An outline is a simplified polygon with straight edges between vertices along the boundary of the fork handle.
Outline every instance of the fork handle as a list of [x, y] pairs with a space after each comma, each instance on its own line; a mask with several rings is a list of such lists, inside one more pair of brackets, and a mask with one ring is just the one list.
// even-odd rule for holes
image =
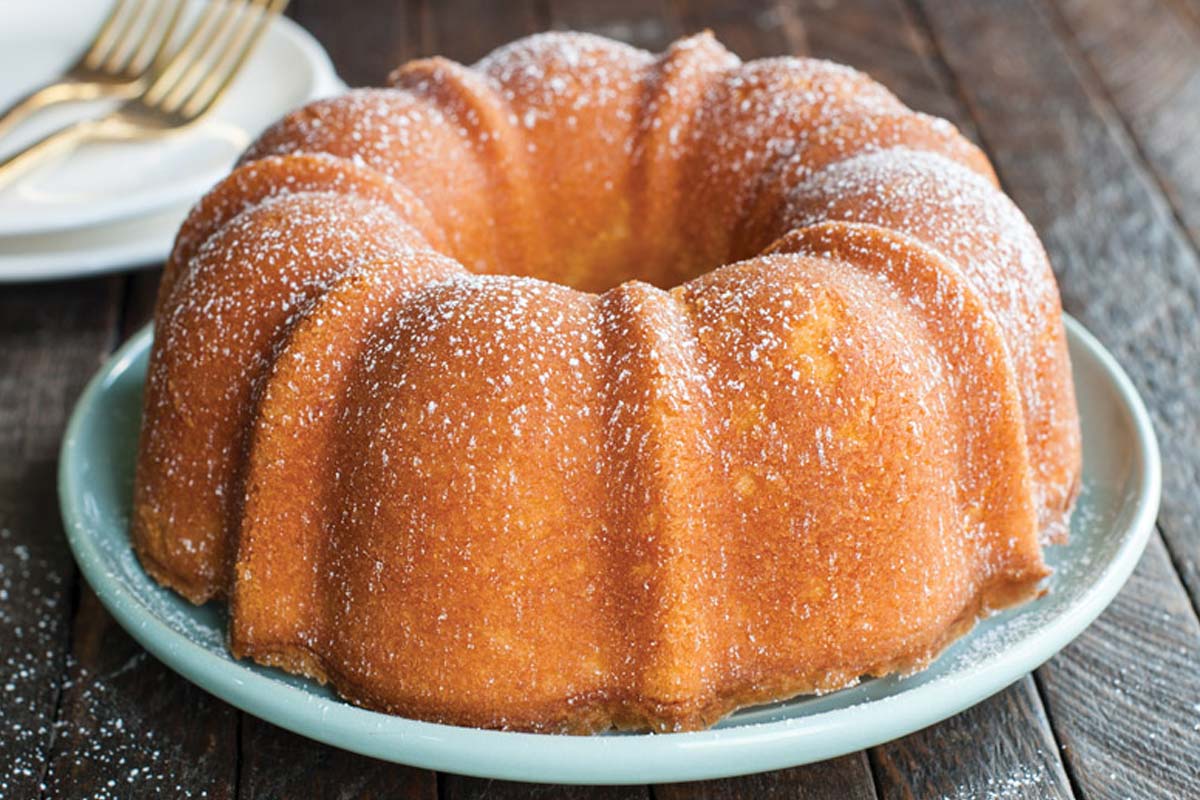
[[4, 187], [20, 174], [51, 157], [68, 153], [82, 142], [96, 135], [100, 127], [95, 120], [85, 120], [62, 128], [47, 135], [8, 157], [0, 163], [0, 188]]
[[48, 84], [32, 91], [0, 110], [0, 137], [3, 137], [31, 115], [48, 106], [67, 101], [82, 101], [98, 99], [107, 95], [102, 84], [67, 80]]

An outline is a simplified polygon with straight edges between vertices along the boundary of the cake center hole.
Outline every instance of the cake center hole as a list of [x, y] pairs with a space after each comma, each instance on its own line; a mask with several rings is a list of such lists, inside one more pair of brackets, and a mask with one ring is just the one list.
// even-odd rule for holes
[[500, 259], [463, 252], [458, 257], [472, 272], [526, 276], [564, 285], [582, 291], [601, 293], [628, 281], [641, 281], [663, 289], [669, 289], [734, 261], [750, 257], [761, 251], [762, 246], [755, 242], [734, 248], [737, 237], [698, 236], [682, 224], [676, 230], [653, 230], [636, 219], [625, 201], [600, 213], [584, 215], [577, 210], [563, 209], [560, 219], [552, 219], [537, 233], [517, 230], [506, 240], [502, 236], [502, 253]]

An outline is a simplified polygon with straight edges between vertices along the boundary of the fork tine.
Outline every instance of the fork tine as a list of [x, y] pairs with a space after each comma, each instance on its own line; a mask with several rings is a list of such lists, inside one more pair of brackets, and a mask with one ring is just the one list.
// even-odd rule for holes
[[133, 0], [116, 0], [111, 11], [97, 32], [89, 48], [81, 59], [81, 63], [89, 69], [97, 69], [112, 46], [117, 23], [124, 15], [124, 10], [132, 4]]
[[205, 73], [211, 71], [214, 62], [218, 59], [220, 54], [231, 49], [230, 41], [237, 38], [237, 32], [243, 29], [246, 18], [253, 18], [257, 13], [261, 0], [249, 0], [249, 2], [229, 3], [230, 10], [222, 17], [217, 33], [207, 41], [203, 49], [193, 60], [185, 72], [158, 104], [161, 109], [169, 113], [174, 113], [201, 82]]
[[203, 36], [207, 36], [224, 4], [216, 0], [210, 0], [199, 18], [192, 28], [179, 48], [157, 75], [146, 92], [143, 99], [150, 106], [156, 105], [164, 94], [174, 86], [179, 76], [192, 62], [196, 50], [201, 44]]
[[132, 76], [141, 76], [153, 62], [155, 57], [162, 52], [171, 37], [182, 8], [181, 0], [157, 0], [154, 12], [146, 27], [142, 37], [125, 67], [126, 73]]
[[222, 97], [239, 73], [271, 21], [281, 13], [288, 4], [289, 0], [268, 0], [252, 26], [244, 26], [239, 32], [241, 39], [223, 53], [211, 72], [181, 107], [181, 114], [192, 121], [204, 114]]
[[149, 20], [158, 0], [138, 0], [138, 4], [118, 38], [101, 66], [102, 71], [117, 74], [122, 73], [138, 49], [138, 43], [151, 34]]
[[176, 32], [187, 0], [175, 0], [175, 6], [159, 44], [152, 56], [148, 69], [152, 69], [157, 73], [165, 64], [167, 60], [168, 47]]

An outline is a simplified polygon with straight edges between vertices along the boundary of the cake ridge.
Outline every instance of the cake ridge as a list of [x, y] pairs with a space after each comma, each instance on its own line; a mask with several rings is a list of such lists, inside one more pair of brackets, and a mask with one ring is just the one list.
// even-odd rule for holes
[[[275, 196], [238, 214], [204, 244], [183, 275], [161, 295], [145, 403], [146, 417], [139, 448], [143, 454], [135, 484], [135, 542], [144, 558], [157, 562], [170, 559], [180, 569], [166, 581], [193, 600], [225, 592], [238, 494], [235, 473], [241, 458], [244, 421], [252, 414], [247, 405], [256, 390], [256, 380], [279, 332], [269, 325], [288, 326], [297, 307], [353, 264], [404, 248], [406, 224], [388, 208], [364, 198], [315, 193]], [[201, 430], [205, 449], [200, 453], [179, 451], [172, 443], [196, 430]], [[258, 269], [246, 273], [239, 259], [255, 256]], [[327, 220], [330, 228], [313, 227], [313, 220]]]
[[1065, 515], [1078, 488], [1079, 462], [1078, 427], [1070, 410], [1076, 405], [1070, 375], [1050, 366], [1067, 362], [1059, 296], [1045, 252], [1031, 226], [1008, 199], [993, 189], [985, 178], [938, 153], [895, 147], [861, 154], [829, 165], [792, 189], [787, 226], [790, 230], [834, 218], [880, 224], [912, 235], [962, 269], [968, 280], [987, 297], [987, 304], [1003, 330], [1007, 346], [1026, 379], [1021, 388], [1036, 471], [1041, 525], [1065, 531]]
[[463, 128], [463, 139], [469, 149], [474, 149], [491, 176], [490, 187], [496, 198], [503, 197], [504, 203], [493, 201], [492, 206], [505, 209], [497, 223], [517, 235], [500, 239], [501, 249], [493, 263], [471, 265], [485, 272], [499, 272], [513, 269], [513, 265], [526, 264], [530, 268], [537, 267], [528, 229], [532, 214], [536, 213], [536, 202], [529, 188], [531, 184], [526, 155], [515, 146], [515, 122], [505, 100], [490, 83], [473, 71], [447, 59], [436, 57], [410, 63], [392, 74], [391, 82], [394, 87], [412, 91], [436, 103], [442, 112], [454, 116]]
[[[331, 465], [320, 460], [336, 437], [339, 415], [334, 403], [351, 372], [352, 354], [346, 349], [365, 339], [365, 332], [388, 322], [398, 298], [462, 269], [457, 263], [428, 249], [378, 264], [360, 266], [341, 276], [327, 292], [311, 300], [306, 311], [279, 341], [255, 409], [255, 424], [248, 447], [243, 509], [238, 534], [230, 620], [230, 645], [235, 655], [267, 657], [324, 681], [327, 674], [315, 646], [328, 637], [328, 621], [320, 609], [316, 579], [323, 573], [323, 519], [328, 509], [327, 488], [319, 481], [331, 478]], [[261, 583], [286, 586], [286, 592], [274, 591], [268, 599], [254, 592]], [[282, 569], [291, 579], [277, 583], [256, 573]], [[276, 543], [258, 531], [289, 530], [287, 539]], [[269, 548], [265, 556], [256, 550], [263, 543]], [[306, 645], [297, 647], [288, 636]]]
[[[742, 63], [707, 31], [675, 42], [656, 60], [643, 79], [642, 115], [636, 139], [631, 148], [635, 235], [643, 249], [643, 255], [651, 264], [670, 260], [666, 255], [681, 251], [678, 215], [685, 199], [681, 184], [687, 179], [687, 142], [700, 114], [701, 105], [712, 84]], [[684, 262], [666, 269], [668, 282], [674, 284], [687, 277], [688, 264]], [[665, 123], [666, 132], [660, 130]]]
[[166, 263], [159, 293], [159, 303], [165, 298], [204, 242], [237, 216], [269, 198], [324, 190], [331, 191], [355, 189], [387, 202], [435, 248], [445, 248], [444, 235], [421, 200], [408, 190], [403, 184], [372, 168], [325, 153], [270, 156], [241, 164], [202, 198], [190, 212], [185, 220]]
[[470, 68], [431, 58], [397, 70], [390, 89], [358, 90], [293, 111], [249, 147], [239, 167], [193, 209], [178, 236], [158, 297], [130, 529], [146, 571], [194, 602], [228, 596], [232, 653], [330, 682], [343, 697], [379, 710], [461, 725], [578, 733], [617, 727], [667, 731], [704, 727], [737, 708], [921, 667], [985, 613], [1036, 596], [1047, 573], [1039, 538], [1060, 533], [1080, 478], [1079, 434], [1057, 286], [1037, 234], [999, 190], [988, 159], [948, 123], [912, 111], [863, 73], [808, 58], [741, 61], [704, 32], [655, 55], [593, 35], [546, 33], [497, 50]]
[[[631, 680], [639, 699], [628, 712], [642, 726], [656, 726], [668, 729], [701, 719], [715, 687], [705, 665], [710, 662], [710, 577], [704, 545], [718, 533], [707, 526], [716, 488], [712, 470], [711, 411], [699, 353], [690, 335], [691, 321], [676, 296], [643, 283], [629, 282], [607, 292], [600, 298], [600, 325], [607, 335], [605, 353], [610, 373], [604, 388], [606, 415], [605, 446], [612, 487], [613, 529], [617, 535], [636, 539], [622, 552], [629, 573], [624, 578], [636, 600], [627, 614], [636, 620], [638, 608], [649, 614], [637, 629], [641, 643], [652, 642]], [[678, 469], [662, 470], [663, 463], [678, 465]]]

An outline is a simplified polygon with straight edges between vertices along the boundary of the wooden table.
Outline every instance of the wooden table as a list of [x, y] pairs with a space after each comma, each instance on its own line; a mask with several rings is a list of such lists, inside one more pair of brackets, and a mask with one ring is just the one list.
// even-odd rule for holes
[[[830, 58], [867, 70], [913, 107], [950, 118], [989, 152], [1007, 190], [1041, 233], [1060, 279], [1065, 306], [1115, 353], [1149, 404], [1163, 449], [1165, 487], [1159, 526], [1135, 574], [1109, 610], [1078, 640], [1032, 675], [961, 715], [895, 742], [820, 764], [751, 777], [698, 784], [617, 788], [542, 787], [538, 797], [672, 798], [795, 797], [1099, 798], [1200, 797], [1200, 232], [1200, 0], [983, 0], [946, 4], [932, 0], [871, 0], [754, 2], [530, 0], [510, 4], [371, 0], [355, 4], [293, 0], [291, 14], [321, 40], [349, 84], [378, 83], [400, 61], [436, 52], [468, 63], [502, 42], [547, 27], [591, 30], [658, 50], [678, 35], [708, 27], [744, 59], [792, 52]], [[0, 796], [387, 797], [526, 797], [533, 788], [434, 773], [357, 757], [293, 735], [217, 701], [161, 666], [116, 626], [79, 578], [63, 537], [55, 493], [56, 456], [65, 420], [85, 381], [117, 344], [149, 319], [157, 271], [68, 283], [0, 287]]]

